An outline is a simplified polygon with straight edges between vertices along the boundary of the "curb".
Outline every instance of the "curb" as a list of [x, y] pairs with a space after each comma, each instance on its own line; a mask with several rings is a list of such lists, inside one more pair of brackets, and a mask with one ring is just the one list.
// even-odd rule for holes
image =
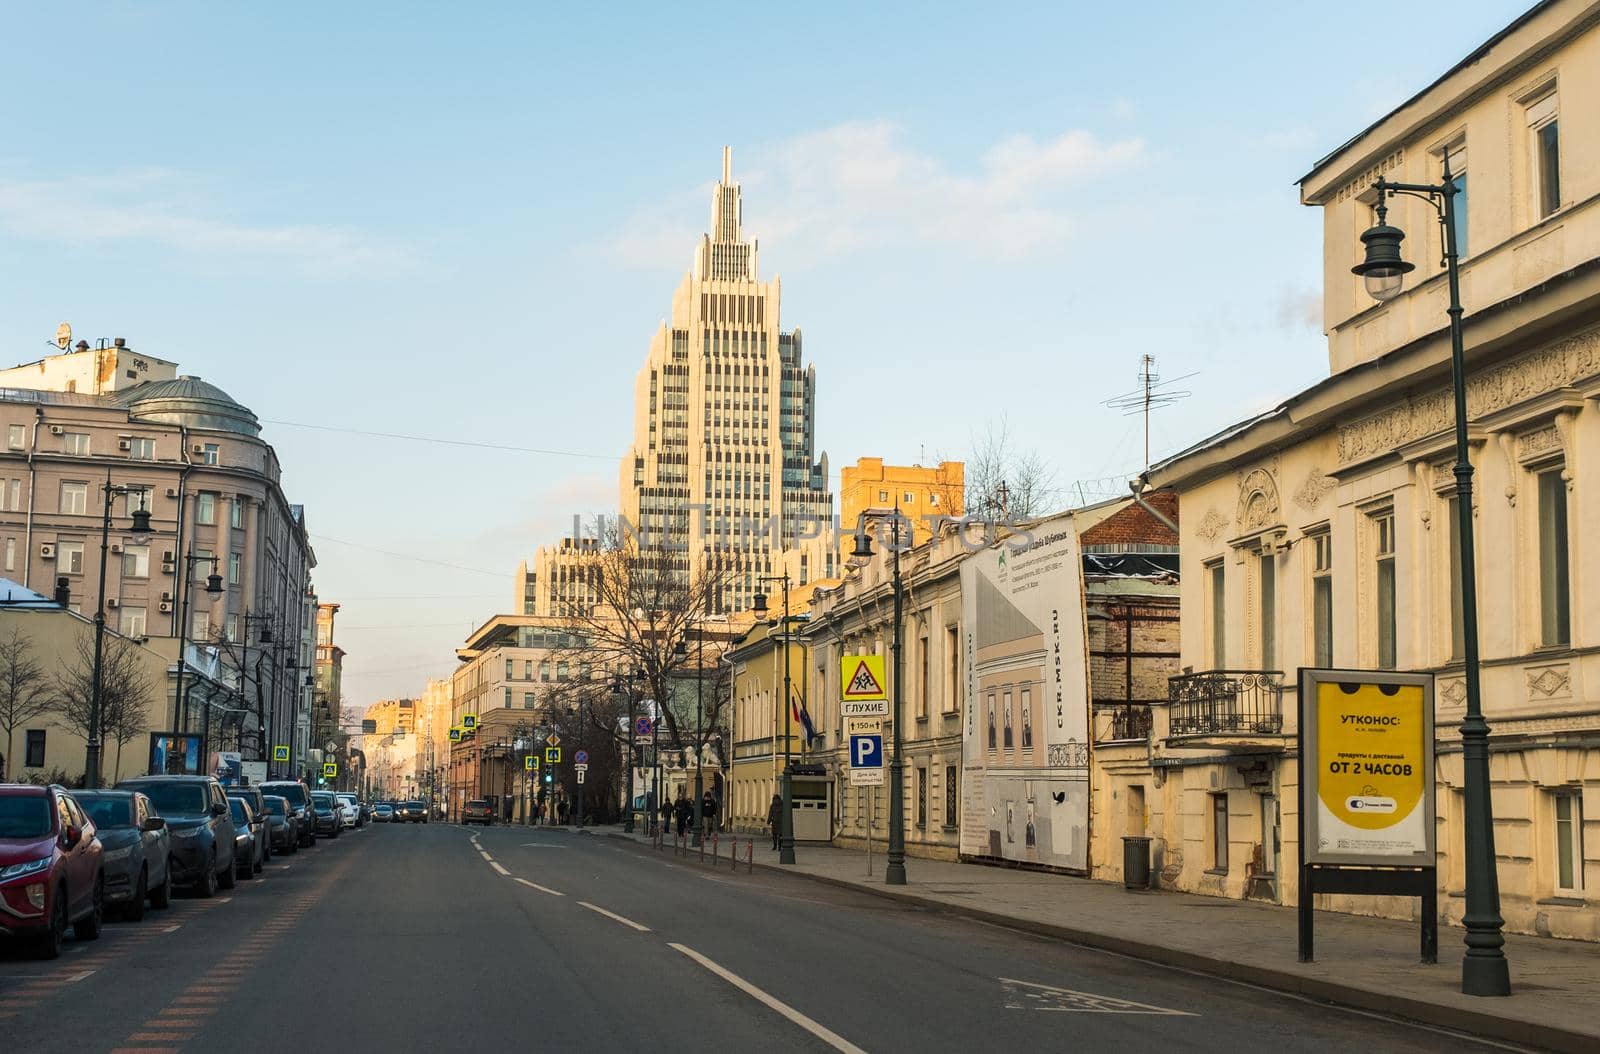
[[[926, 897], [817, 874], [790, 870], [778, 865], [756, 862], [757, 869], [924, 907], [1028, 934], [1048, 937], [1091, 948], [1348, 1007], [1401, 1018], [1444, 1029], [1524, 1045], [1534, 1045], [1567, 1054], [1590, 1054], [1600, 1047], [1600, 1036], [1567, 1030], [1556, 1025], [1511, 1018], [1279, 970], [1238, 963], [1149, 942], [1130, 939], [1089, 930], [1041, 922]], [[645, 850], [651, 847], [618, 831], [606, 834]]]

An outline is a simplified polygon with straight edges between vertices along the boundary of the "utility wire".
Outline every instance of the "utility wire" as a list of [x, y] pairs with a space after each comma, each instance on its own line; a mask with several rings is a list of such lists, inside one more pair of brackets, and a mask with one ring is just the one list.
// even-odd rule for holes
[[522, 453], [614, 461], [620, 460], [617, 454], [603, 454], [546, 448], [538, 448], [406, 434], [372, 431], [291, 421], [266, 419], [263, 423], [281, 426], [432, 444], [448, 445]]
[[324, 535], [312, 533], [308, 536], [318, 540], [364, 550], [394, 558], [438, 566], [501, 578], [507, 577], [504, 571], [492, 571], [390, 551], [334, 538]]

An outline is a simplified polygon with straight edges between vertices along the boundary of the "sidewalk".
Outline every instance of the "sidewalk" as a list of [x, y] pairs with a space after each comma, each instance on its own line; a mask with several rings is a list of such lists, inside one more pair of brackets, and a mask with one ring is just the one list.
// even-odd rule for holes
[[[1458, 993], [1464, 931], [1453, 926], [1439, 930], [1439, 965], [1425, 967], [1418, 962], [1418, 926], [1414, 923], [1319, 912], [1316, 918], [1316, 963], [1297, 963], [1295, 908], [1161, 891], [1130, 892], [1114, 884], [1047, 873], [907, 857], [907, 886], [884, 886], [884, 853], [875, 846], [869, 878], [864, 852], [804, 845], [796, 846], [797, 865], [781, 867], [767, 837], [756, 836], [754, 866], [952, 911], [961, 915], [1156, 962], [1512, 1042], [1575, 1052], [1600, 1050], [1600, 945], [1508, 934], [1506, 945], [1514, 993], [1507, 999], [1472, 998]], [[650, 847], [649, 838], [610, 827], [592, 830]], [[727, 868], [728, 838], [721, 838], [720, 855]], [[740, 835], [739, 858], [742, 867], [748, 836]], [[712, 866], [708, 839], [705, 866]]]

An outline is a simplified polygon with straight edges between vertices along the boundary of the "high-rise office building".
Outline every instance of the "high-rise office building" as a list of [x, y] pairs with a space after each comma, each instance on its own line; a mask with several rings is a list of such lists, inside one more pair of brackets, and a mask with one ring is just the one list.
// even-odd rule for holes
[[816, 453], [814, 439], [815, 372], [803, 362], [800, 330], [785, 333], [780, 326], [781, 280], [761, 281], [758, 276], [758, 243], [743, 237], [741, 187], [731, 176], [731, 149], [724, 148], [722, 176], [713, 193], [710, 231], [702, 236], [692, 267], [674, 294], [671, 316], [654, 334], [646, 363], [635, 380], [635, 439], [621, 466], [621, 512], [638, 537], [646, 568], [686, 576], [726, 559], [737, 569], [720, 598], [712, 598], [713, 610], [731, 611], [746, 608], [759, 588], [757, 576], [781, 572], [783, 551], [795, 549], [808, 537], [830, 529], [833, 510], [826, 455]]

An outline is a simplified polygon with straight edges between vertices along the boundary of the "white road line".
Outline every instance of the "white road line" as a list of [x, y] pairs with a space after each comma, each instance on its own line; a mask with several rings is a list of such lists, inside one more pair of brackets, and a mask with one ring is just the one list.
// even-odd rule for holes
[[491, 862], [493, 861], [493, 857], [485, 850], [479, 849], [480, 856], [485, 860]]
[[215, 899], [214, 903], [221, 904], [229, 903], [233, 897], [229, 896], [227, 897], [220, 897]]
[[809, 1032], [836, 1050], [850, 1054], [866, 1054], [863, 1049], [851, 1043], [807, 1016], [685, 945], [669, 942], [670, 947], [695, 961], [711, 972]]
[[182, 924], [175, 924], [162, 928], [159, 932], [166, 934], [170, 934], [175, 932], [180, 929]]
[[561, 892], [538, 884], [524, 878], [516, 877], [515, 881], [534, 889], [554, 896], [565, 896]]
[[509, 871], [498, 863], [491, 860], [489, 865], [502, 876], [509, 876]]
[[65, 977], [62, 980], [64, 984], [76, 983], [94, 974], [97, 970], [92, 969], [84, 971], [81, 971]]
[[650, 928], [640, 924], [589, 902], [579, 901], [581, 906], [628, 926], [640, 932], [650, 932]]

